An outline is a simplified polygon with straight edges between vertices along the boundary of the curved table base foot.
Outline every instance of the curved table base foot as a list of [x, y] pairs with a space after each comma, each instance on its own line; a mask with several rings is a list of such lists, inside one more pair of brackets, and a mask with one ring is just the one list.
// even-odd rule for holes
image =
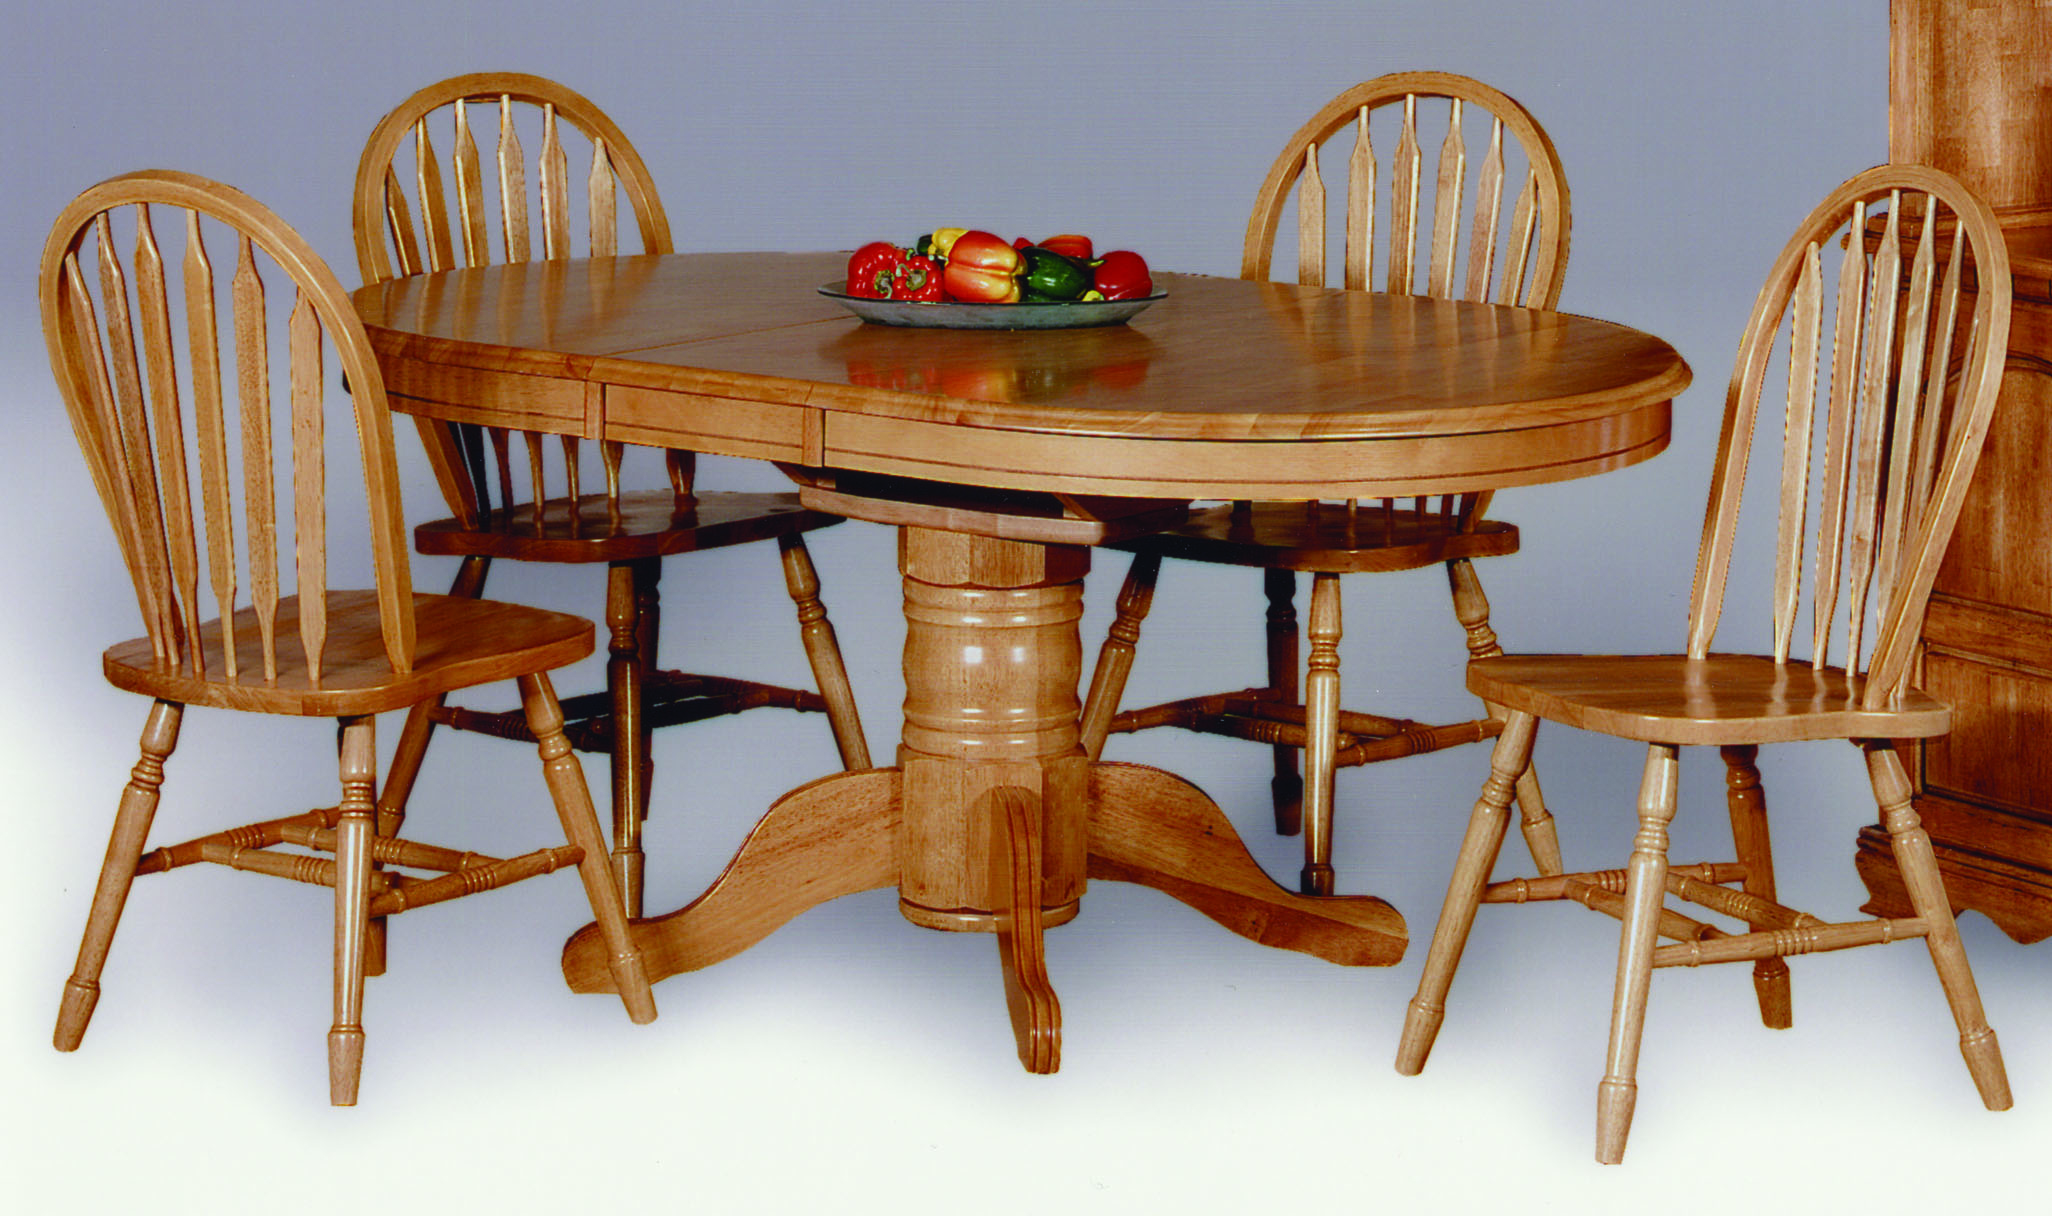
[[[872, 769], [834, 774], [788, 792], [771, 806], [719, 878], [704, 893], [683, 908], [659, 917], [629, 922], [651, 982], [722, 961], [754, 945], [801, 912], [840, 896], [897, 884], [896, 844], [901, 782], [897, 769]], [[615, 991], [606, 966], [607, 953], [595, 925], [587, 925], [571, 937], [563, 949], [562, 970], [573, 992], [602, 993]]]
[[1307, 953], [1345, 966], [1395, 965], [1403, 956], [1408, 938], [1402, 915], [1385, 901], [1369, 896], [1309, 897], [1292, 893], [1274, 882], [1247, 851], [1218, 807], [1196, 787], [1165, 771], [1135, 765], [1100, 762], [1092, 770], [1089, 878], [1141, 884], [1163, 891], [1238, 934], [1263, 945]]
[[1020, 1061], [1030, 1073], [1045, 1074], [1056, 1072], [1060, 1062], [1061, 1028], [1059, 1001], [1046, 973], [1040, 896], [1042, 887], [1041, 802], [1032, 792], [1013, 785], [994, 789], [984, 800], [992, 817], [989, 889], [996, 903], [996, 933], [1006, 1001]]

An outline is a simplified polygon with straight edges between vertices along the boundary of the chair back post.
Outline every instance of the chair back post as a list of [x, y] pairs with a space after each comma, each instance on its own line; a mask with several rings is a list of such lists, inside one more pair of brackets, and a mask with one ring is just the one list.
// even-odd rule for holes
[[[46, 242], [39, 277], [41, 315], [52, 367], [74, 429], [135, 584], [144, 622], [159, 664], [218, 680], [237, 680], [235, 620], [240, 572], [247, 569], [265, 680], [276, 680], [280, 665], [275, 629], [279, 598], [269, 321], [257, 252], [285, 274], [295, 292], [286, 329], [288, 445], [300, 639], [310, 680], [318, 686], [326, 637], [327, 602], [323, 341], [335, 351], [353, 397], [367, 499], [378, 608], [386, 658], [396, 673], [411, 671], [415, 628], [395, 460], [382, 378], [359, 317], [339, 281], [299, 235], [267, 209], [237, 190], [190, 174], [146, 170], [111, 179], [84, 192], [60, 213]], [[174, 208], [185, 212], [182, 275], [187, 372], [182, 391], [165, 259], [156, 231]], [[220, 614], [222, 670], [208, 671], [199, 592], [204, 579]], [[230, 436], [223, 410], [239, 419], [242, 521], [232, 515]], [[201, 216], [223, 223], [239, 237], [234, 254], [206, 250]], [[110, 217], [132, 208], [136, 239], [126, 268]], [[231, 316], [225, 333], [217, 317], [217, 259], [234, 266], [226, 278]], [[80, 255], [97, 262], [97, 296]]]
[[[1866, 654], [1863, 705], [1878, 709], [1895, 700], [1907, 685], [1922, 617], [1990, 423], [2003, 369], [2011, 311], [2010, 261], [1997, 221], [1986, 205], [1947, 173], [1921, 166], [1887, 165], [1857, 175], [1832, 192], [1807, 218], [1776, 259], [1749, 319], [1729, 386], [1691, 599], [1688, 654], [1706, 656], [1719, 624], [1765, 381], [1785, 328], [1788, 374], [1772, 604], [1775, 659], [1786, 663], [1794, 650], [1808, 566], [1811, 663], [1828, 666], [1833, 640], [1844, 635], [1844, 669], [1858, 676]], [[1826, 274], [1823, 251], [1835, 245], [1842, 251], [1835, 276]]]

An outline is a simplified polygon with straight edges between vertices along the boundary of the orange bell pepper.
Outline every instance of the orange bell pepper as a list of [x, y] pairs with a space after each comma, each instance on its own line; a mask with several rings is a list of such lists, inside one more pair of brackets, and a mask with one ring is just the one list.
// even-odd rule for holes
[[949, 298], [966, 302], [1007, 303], [1019, 301], [1021, 289], [1018, 277], [1025, 267], [1023, 254], [993, 234], [980, 230], [969, 230], [954, 239], [947, 251], [947, 260], [943, 275], [944, 290]]

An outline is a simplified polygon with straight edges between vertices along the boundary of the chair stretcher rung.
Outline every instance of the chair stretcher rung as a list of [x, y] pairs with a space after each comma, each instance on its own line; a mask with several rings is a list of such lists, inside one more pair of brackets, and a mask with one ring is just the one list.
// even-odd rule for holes
[[[1198, 698], [1124, 713], [1114, 720], [1111, 730], [1120, 733], [1167, 726], [1252, 742], [1303, 748], [1308, 739], [1303, 707], [1251, 699], [1243, 695]], [[1335, 767], [1350, 767], [1436, 751], [1494, 738], [1502, 732], [1502, 722], [1487, 718], [1442, 725], [1344, 711], [1340, 714]]]
[[[494, 889], [580, 863], [584, 852], [572, 844], [444, 873], [427, 880], [373, 870], [371, 880], [370, 916], [385, 916]], [[338, 864], [326, 856], [286, 853], [210, 841], [201, 846], [202, 859], [238, 870], [332, 888], [337, 881]]]
[[207, 846], [216, 844], [247, 848], [266, 848], [284, 841], [284, 832], [288, 827], [299, 826], [332, 828], [340, 818], [339, 808], [325, 808], [226, 830], [148, 852], [141, 859], [135, 872], [139, 875], [162, 872], [208, 860], [202, 853]]
[[1728, 935], [1712, 940], [1657, 947], [1652, 958], [1654, 967], [1689, 966], [1815, 953], [1924, 937], [1930, 931], [1921, 917], [1912, 917], [1829, 924]]
[[[724, 677], [665, 671], [652, 674], [644, 690], [644, 716], [651, 729], [694, 722], [760, 708], [784, 708], [804, 712], [825, 712], [825, 699], [815, 692]], [[577, 750], [591, 752], [612, 751], [611, 698], [601, 690], [564, 699], [561, 703], [566, 722], [565, 735]], [[521, 710], [483, 711], [445, 705], [430, 715], [438, 723], [456, 729], [530, 743], [535, 741]]]
[[[476, 853], [459, 851], [421, 843], [376, 836], [371, 843], [372, 858], [375, 862], [438, 871], [458, 871], [494, 864], [501, 859]], [[283, 841], [330, 854], [336, 851], [336, 832], [331, 829], [292, 824], [283, 831]]]
[[[1625, 894], [1569, 877], [1565, 885], [1565, 898], [1578, 902], [1589, 908], [1622, 921], [1626, 912]], [[1727, 937], [1723, 930], [1693, 919], [1663, 906], [1658, 912], [1656, 928], [1658, 935], [1687, 943]]]
[[[1626, 870], [1611, 870], [1509, 880], [1488, 885], [1483, 892], [1482, 903], [1511, 903], [1534, 902], [1569, 898], [1564, 886], [1572, 880], [1622, 894], [1626, 886]], [[1746, 867], [1738, 863], [1696, 863], [1687, 865], [1671, 865], [1668, 869], [1670, 890], [1678, 877], [1703, 883], [1722, 884], [1743, 881], [1747, 875]]]
[[1697, 880], [1670, 872], [1667, 882], [1667, 890], [1676, 897], [1763, 929], [1801, 928], [1825, 923], [1816, 917], [1749, 893]]
[[[1120, 712], [1108, 729], [1115, 734], [1168, 726], [1221, 734], [1199, 724], [1214, 719], [1233, 717], [1302, 727], [1307, 714], [1303, 705], [1285, 699], [1279, 690], [1263, 687], [1196, 697]], [[1421, 725], [1413, 721], [1345, 710], [1339, 714], [1339, 729], [1346, 734], [1368, 737], [1387, 737]]]
[[454, 871], [431, 879], [412, 879], [402, 875], [390, 878], [389, 889], [370, 900], [370, 916], [385, 916], [503, 887], [519, 881], [579, 864], [585, 855], [574, 844], [542, 850], [482, 866]]
[[492, 712], [475, 711], [459, 706], [445, 705], [430, 712], [430, 718], [437, 723], [458, 730], [484, 734], [514, 741], [535, 742], [534, 736], [527, 726], [524, 715], [518, 711]]
[[1485, 718], [1466, 722], [1435, 726], [1417, 726], [1386, 738], [1359, 741], [1340, 748], [1334, 758], [1335, 767], [1349, 767], [1433, 752], [1495, 738], [1503, 732], [1503, 722]]
[[1123, 711], [1115, 715], [1108, 729], [1110, 733], [1124, 733], [1165, 726], [1193, 729], [1184, 725], [1189, 721], [1216, 716], [1237, 707], [1251, 716], [1268, 706], [1280, 703], [1280, 696], [1275, 689], [1253, 688], [1232, 692], [1212, 694]]
[[[210, 842], [201, 846], [202, 860], [241, 871], [282, 878], [306, 884], [332, 887], [336, 884], [337, 862], [325, 857], [305, 854], [275, 852], [268, 849]], [[389, 884], [391, 877], [374, 871], [371, 877], [374, 891]]]

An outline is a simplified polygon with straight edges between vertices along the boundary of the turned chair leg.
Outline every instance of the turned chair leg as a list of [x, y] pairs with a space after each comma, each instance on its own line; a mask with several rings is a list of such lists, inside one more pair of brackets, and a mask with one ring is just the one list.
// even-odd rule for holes
[[582, 769], [563, 731], [564, 721], [560, 705], [546, 673], [519, 676], [518, 685], [528, 725], [537, 740], [544, 776], [568, 842], [582, 851], [579, 874], [607, 951], [609, 971], [631, 1020], [640, 1025], [655, 1020], [656, 1010], [642, 957], [631, 936]]
[[1652, 744], [1649, 748], [1639, 799], [1639, 827], [1627, 869], [1625, 903], [1605, 1075], [1599, 1086], [1596, 1157], [1604, 1165], [1622, 1161], [1636, 1100], [1636, 1069], [1649, 990], [1659, 915], [1664, 905], [1669, 827], [1675, 813], [1678, 782], [1678, 750], [1674, 745]]
[[327, 1040], [332, 1105], [351, 1106], [357, 1101], [364, 1044], [362, 1009], [365, 982], [371, 876], [371, 846], [375, 821], [376, 761], [374, 719], [368, 716], [343, 719], [339, 764], [342, 790], [336, 834], [336, 876], [334, 890], [334, 1018]]
[[[1756, 762], [1758, 747], [1749, 745], [1722, 747], [1720, 753], [1727, 767], [1727, 799], [1737, 860], [1746, 867], [1745, 892], [1771, 902], [1777, 899], [1766, 803]], [[1769, 1028], [1784, 1029], [1792, 1027], [1792, 999], [1789, 968], [1782, 957], [1768, 957], [1754, 962], [1754, 983], [1763, 1024]], [[1755, 923], [1748, 926], [1755, 931], [1775, 926]]]
[[1079, 742], [1086, 755], [1093, 761], [1100, 759], [1112, 722], [1115, 718], [1135, 657], [1142, 624], [1150, 610], [1161, 561], [1159, 554], [1141, 553], [1135, 555], [1116, 602], [1116, 616], [1098, 656], [1079, 721]]
[[[1298, 619], [1294, 603], [1296, 572], [1285, 569], [1264, 569], [1264, 590], [1268, 605], [1265, 618], [1267, 651], [1268, 687], [1273, 690], [1282, 704], [1295, 705], [1299, 699], [1299, 652]], [[1302, 828], [1304, 781], [1299, 775], [1297, 748], [1280, 743], [1273, 745], [1273, 771], [1271, 789], [1276, 831], [1282, 835], [1296, 835]]]
[[[409, 712], [378, 795], [377, 810], [377, 831], [380, 836], [396, 837], [402, 827], [407, 805], [435, 727], [432, 715], [442, 707], [446, 698], [438, 696], [412, 707]], [[463, 559], [448, 594], [454, 597], [474, 599], [481, 596], [490, 565], [490, 557], [471, 556]]]
[[654, 659], [652, 629], [648, 627], [643, 607], [658, 595], [659, 559], [612, 563], [608, 571], [606, 610], [608, 645], [607, 685], [611, 704], [611, 751], [610, 758], [612, 826], [610, 866], [627, 917], [641, 917], [643, 907], [644, 859], [641, 840], [652, 770], [644, 711], [646, 680]]
[[[435, 727], [434, 714], [444, 706], [446, 695], [439, 695], [415, 706], [409, 711], [384, 780], [377, 793], [376, 835], [396, 839], [401, 832], [408, 804]], [[471, 555], [464, 558], [448, 592], [453, 597], [476, 599], [481, 596], [491, 558]], [[386, 917], [371, 918], [366, 951], [366, 971], [374, 977], [385, 973], [387, 966], [388, 934]]]
[[1889, 741], [1866, 741], [1862, 745], [1882, 817], [1913, 908], [1927, 926], [1926, 942], [1960, 1034], [1961, 1052], [1986, 1108], [2006, 1111], [2013, 1104], [1997, 1036], [1988, 1024], [1928, 836], [1912, 804], [1912, 790], [1898, 753]]
[[[1505, 653], [1490, 623], [1490, 607], [1472, 560], [1463, 558], [1445, 563], [1456, 617], [1466, 633], [1466, 645], [1472, 660], [1495, 657]], [[1521, 831], [1539, 874], [1548, 876], [1564, 873], [1555, 822], [1546, 808], [1535, 768], [1528, 767], [1518, 780], [1515, 798], [1521, 814]], [[1490, 705], [1488, 711], [1495, 719], [1505, 717], [1501, 707]]]
[[1509, 807], [1519, 775], [1530, 765], [1538, 719], [1528, 713], [1512, 712], [1491, 753], [1490, 768], [1458, 852], [1444, 905], [1426, 958], [1417, 993], [1408, 1006], [1395, 1066], [1400, 1074], [1415, 1075], [1422, 1070], [1444, 1018], [1446, 997], [1507, 829]]
[[1118, 610], [1098, 652], [1098, 663], [1090, 672], [1090, 691], [1083, 696], [1083, 712], [1077, 716], [1077, 742], [1092, 761], [1104, 758], [1104, 741], [1112, 730], [1112, 718], [1118, 717], [1118, 701], [1127, 694], [1127, 677], [1133, 674], [1133, 653], [1141, 641], [1141, 626], [1153, 604], [1153, 587], [1162, 567], [1158, 554], [1133, 554], [1133, 566], [1127, 567], [1127, 579], [1118, 586]]
[[100, 993], [99, 979], [160, 799], [165, 762], [176, 747], [183, 706], [160, 699], [153, 704], [140, 737], [140, 755], [121, 794], [113, 828], [95, 890], [74, 970], [64, 987], [52, 1043], [60, 1051], [76, 1050], [87, 1028]]
[[801, 639], [814, 675], [816, 685], [826, 704], [828, 718], [844, 768], [850, 771], [869, 769], [871, 762], [845, 663], [820, 595], [820, 583], [802, 536], [789, 535], [778, 538], [787, 588], [797, 610]]
[[1305, 686], [1305, 743], [1301, 826], [1304, 835], [1305, 863], [1300, 879], [1300, 890], [1307, 895], [1333, 895], [1334, 873], [1331, 863], [1334, 789], [1340, 706], [1339, 645], [1343, 631], [1339, 575], [1318, 572], [1314, 575], [1308, 626], [1309, 648]]

